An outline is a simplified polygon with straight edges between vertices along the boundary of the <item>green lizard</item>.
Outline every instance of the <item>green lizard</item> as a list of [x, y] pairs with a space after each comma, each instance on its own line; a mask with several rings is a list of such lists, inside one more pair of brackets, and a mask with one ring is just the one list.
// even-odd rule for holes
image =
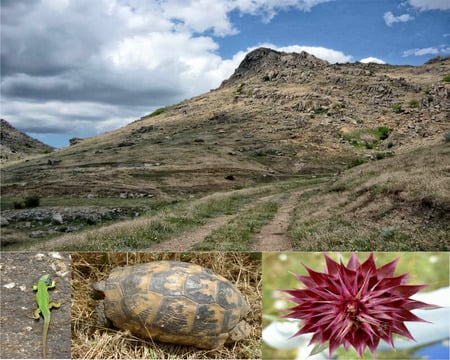
[[45, 321], [44, 322], [42, 340], [42, 350], [43, 358], [46, 358], [46, 349], [47, 335], [50, 322], [50, 308], [58, 308], [62, 305], [59, 303], [49, 302], [48, 288], [54, 288], [56, 284], [55, 280], [51, 281], [48, 274], [44, 274], [46, 275], [42, 275], [37, 284], [33, 286], [33, 290], [37, 291], [36, 296], [36, 300], [38, 307], [35, 311], [33, 317], [35, 319], [39, 319], [41, 313]]

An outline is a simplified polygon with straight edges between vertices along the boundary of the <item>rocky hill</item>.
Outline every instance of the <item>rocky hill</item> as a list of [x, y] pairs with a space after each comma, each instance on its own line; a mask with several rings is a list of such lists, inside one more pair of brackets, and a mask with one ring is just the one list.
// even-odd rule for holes
[[41, 142], [16, 129], [4, 119], [0, 119], [0, 161], [3, 163], [13, 160], [20, 159], [30, 155], [37, 154], [49, 153], [54, 150], [52, 147]]
[[[262, 48], [249, 53], [231, 77], [215, 90], [154, 112], [122, 128], [99, 136], [72, 141], [70, 147], [17, 162], [2, 165], [2, 225], [3, 245], [17, 248], [87, 250], [160, 249], [235, 250], [449, 250], [450, 179], [447, 174], [450, 167], [450, 82], [450, 58], [438, 58], [418, 67], [355, 63], [330, 64], [307, 53], [291, 54]], [[28, 196], [41, 196], [41, 211], [22, 209]], [[60, 233], [74, 232], [55, 239]], [[128, 222], [123, 220], [140, 216]]]
[[42, 195], [69, 194], [111, 196], [127, 193], [139, 196], [170, 194], [184, 195], [250, 185], [292, 175], [335, 173], [359, 162], [386, 157], [415, 145], [441, 138], [449, 128], [449, 83], [443, 80], [450, 71], [450, 58], [442, 58], [419, 67], [353, 63], [331, 65], [304, 52], [300, 54], [286, 53], [262, 48], [249, 53], [232, 76], [217, 89], [191, 99], [157, 111], [125, 127], [109, 133], [81, 141], [67, 149], [7, 168], [2, 176], [3, 192], [11, 194], [38, 193]]

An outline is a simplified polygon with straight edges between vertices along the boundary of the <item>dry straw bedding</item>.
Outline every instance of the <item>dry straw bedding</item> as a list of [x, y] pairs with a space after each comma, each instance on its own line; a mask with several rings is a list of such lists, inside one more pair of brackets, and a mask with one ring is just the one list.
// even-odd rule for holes
[[[72, 358], [87, 359], [139, 359], [143, 358], [152, 359], [250, 359], [261, 358], [261, 311], [262, 303], [261, 280], [261, 253], [256, 253], [220, 252], [202, 253], [156, 253], [123, 252], [119, 253], [72, 253], [73, 269], [72, 294]], [[92, 283], [107, 278], [112, 268], [119, 266], [133, 265], [158, 260], [171, 260], [188, 262], [204, 266], [225, 277], [236, 285], [250, 304], [251, 309], [246, 319], [253, 329], [248, 339], [213, 350], [201, 350], [194, 347], [155, 342], [150, 339], [139, 338], [124, 330], [99, 328], [95, 323], [94, 316], [95, 307], [98, 301], [91, 287]]]

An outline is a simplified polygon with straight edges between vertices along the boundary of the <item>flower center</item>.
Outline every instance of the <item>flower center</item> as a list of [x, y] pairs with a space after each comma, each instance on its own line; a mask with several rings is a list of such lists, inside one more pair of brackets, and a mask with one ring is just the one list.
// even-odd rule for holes
[[352, 299], [353, 300], [348, 300], [345, 305], [344, 310], [347, 317], [352, 320], [353, 323], [357, 328], [361, 322], [358, 318], [358, 313], [359, 315], [361, 305], [360, 304], [358, 300]]

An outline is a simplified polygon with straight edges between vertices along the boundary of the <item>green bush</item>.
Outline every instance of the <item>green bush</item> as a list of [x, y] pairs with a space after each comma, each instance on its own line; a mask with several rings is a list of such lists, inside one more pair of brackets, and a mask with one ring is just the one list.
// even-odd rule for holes
[[384, 140], [388, 138], [388, 137], [392, 131], [393, 130], [385, 126], [381, 126], [377, 128], [378, 134], [378, 136], [380, 140]]
[[409, 101], [408, 104], [410, 108], [418, 108], [419, 106], [419, 101], [417, 99], [413, 99]]
[[357, 158], [359, 159], [355, 159], [351, 161], [348, 165], [348, 169], [358, 166], [366, 162], [365, 159]]
[[450, 82], [450, 73], [449, 75], [445, 75], [443, 79], [444, 82]]
[[167, 107], [163, 107], [158, 109], [157, 109], [153, 112], [150, 114], [146, 116], [148, 117], [152, 117], [157, 116], [161, 114], [167, 110]]
[[393, 106], [392, 104], [392, 109], [395, 113], [399, 113], [403, 112], [402, 106], [399, 104], [394, 104]]
[[13, 204], [14, 209], [21, 209], [25, 208], [25, 204], [23, 202], [19, 201], [14, 201]]
[[36, 207], [40, 206], [40, 197], [37, 195], [31, 195], [27, 197], [26, 197], [24, 201], [25, 207], [29, 208]]

